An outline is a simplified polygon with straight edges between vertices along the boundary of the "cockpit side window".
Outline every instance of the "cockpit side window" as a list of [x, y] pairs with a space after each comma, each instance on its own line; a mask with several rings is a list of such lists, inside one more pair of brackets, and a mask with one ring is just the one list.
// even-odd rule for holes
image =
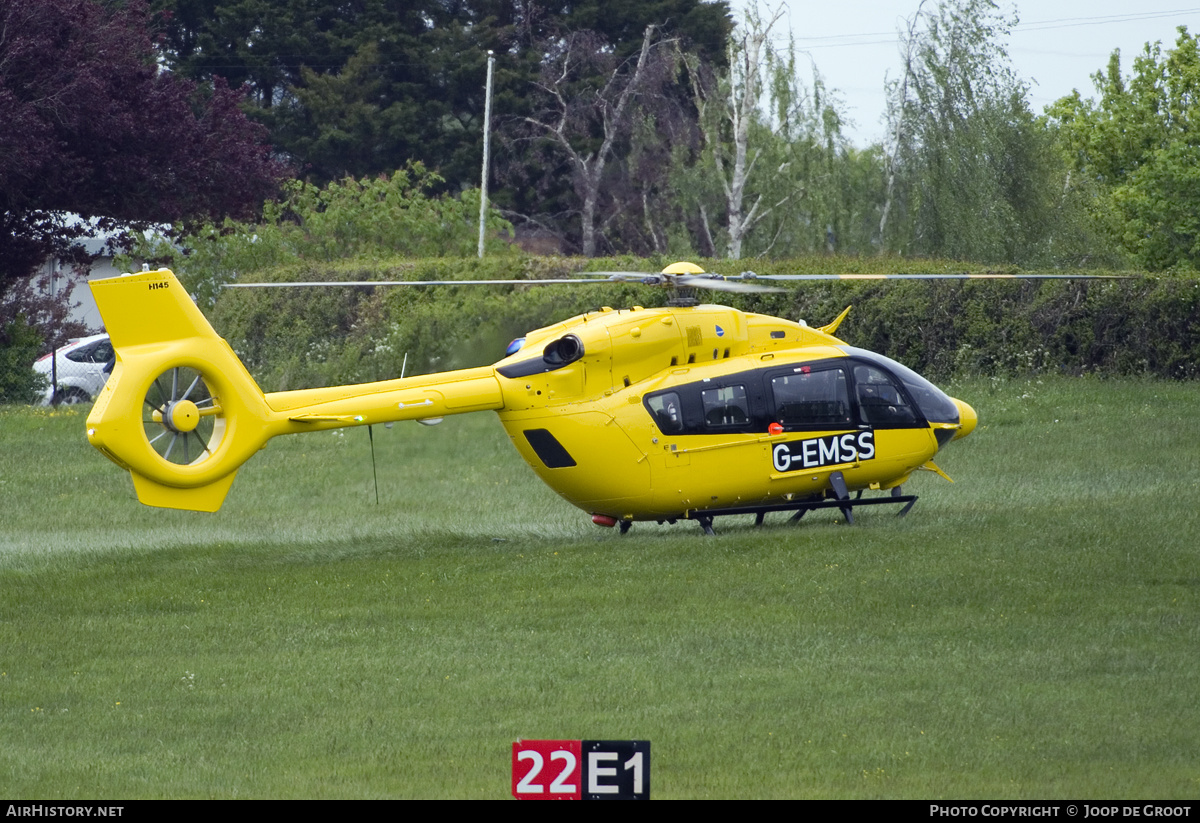
[[846, 371], [839, 367], [814, 370], [806, 366], [794, 369], [791, 373], [775, 376], [769, 381], [774, 401], [775, 421], [787, 428], [842, 428], [853, 424]]
[[896, 382], [888, 375], [880, 369], [869, 365], [859, 364], [854, 367], [854, 375], [858, 404], [862, 423], [876, 427], [888, 428], [913, 426], [917, 424], [917, 416], [906, 395], [898, 387]]

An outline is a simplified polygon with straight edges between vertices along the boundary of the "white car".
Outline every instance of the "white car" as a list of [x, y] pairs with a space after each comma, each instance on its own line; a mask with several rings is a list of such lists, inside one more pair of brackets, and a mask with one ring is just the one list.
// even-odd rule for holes
[[[47, 388], [41, 401], [42, 405], [49, 405], [53, 403], [71, 404], [92, 402], [105, 385], [109, 376], [106, 366], [115, 358], [108, 334], [99, 334], [87, 337], [71, 339], [67, 344], [57, 349], [55, 359], [48, 353], [35, 362], [34, 369], [46, 377]], [[57, 373], [57, 392], [52, 387], [52, 362]]]

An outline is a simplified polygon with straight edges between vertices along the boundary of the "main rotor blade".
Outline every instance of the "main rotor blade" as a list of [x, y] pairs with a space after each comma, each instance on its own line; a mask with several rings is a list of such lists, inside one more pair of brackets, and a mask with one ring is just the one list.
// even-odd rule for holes
[[744, 281], [736, 279], [717, 278], [703, 275], [682, 275], [674, 278], [673, 282], [681, 287], [706, 289], [716, 291], [746, 293], [782, 293], [787, 290], [781, 288], [756, 284], [751, 281]]
[[748, 293], [782, 293], [784, 289], [768, 286], [754, 284], [739, 277], [726, 277], [709, 273], [679, 274], [644, 272], [614, 272], [602, 271], [588, 273], [606, 276], [612, 281], [637, 282], [648, 285], [682, 288], [698, 288], [716, 291]]
[[606, 279], [593, 279], [579, 278], [581, 279], [497, 280], [443, 280], [421, 281], [324, 281], [233, 283], [223, 284], [223, 288], [272, 288], [295, 287], [352, 287], [375, 286], [449, 286], [472, 285], [586, 285], [609, 284], [613, 281]]
[[586, 274], [604, 278], [608, 281], [617, 282], [649, 282], [653, 284], [657, 284], [665, 281], [666, 275], [660, 272], [616, 271], [591, 271]]
[[798, 274], [760, 275], [750, 271], [728, 276], [704, 274], [677, 275], [649, 272], [631, 272], [602, 271], [586, 273], [593, 277], [554, 279], [449, 280], [307, 281], [237, 283], [223, 284], [223, 288], [311, 288], [395, 286], [423, 287], [444, 286], [485, 286], [600, 285], [618, 283], [631, 283], [653, 286], [706, 289], [716, 291], [750, 293], [779, 293], [784, 289], [761, 284], [761, 281], [791, 282], [812, 281], [899, 280], [1087, 280], [1130, 279], [1124, 275], [963, 273], [857, 274]]
[[968, 273], [914, 273], [898, 274], [864, 273], [789, 274], [767, 275], [748, 271], [735, 275], [718, 275], [706, 273], [676, 275], [652, 272], [618, 272], [601, 271], [587, 273], [607, 277], [613, 280], [644, 283], [648, 285], [672, 285], [691, 288], [706, 288], [723, 291], [745, 291], [742, 287], [760, 281], [781, 281], [894, 280], [954, 280], [977, 279], [1019, 280], [1124, 279], [1129, 279], [1126, 275], [1050, 274]]
[[1124, 275], [1045, 274], [958, 273], [866, 274], [809, 274], [759, 275], [752, 272], [744, 272], [740, 275], [727, 277], [727, 280], [738, 282], [773, 281], [825, 281], [848, 280], [955, 280], [978, 279], [1005, 280], [1061, 280], [1084, 279], [1129, 279]]

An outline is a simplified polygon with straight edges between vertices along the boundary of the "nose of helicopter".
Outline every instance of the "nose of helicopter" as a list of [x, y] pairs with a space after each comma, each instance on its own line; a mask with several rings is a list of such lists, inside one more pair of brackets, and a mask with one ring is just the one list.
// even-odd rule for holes
[[976, 412], [970, 405], [963, 401], [956, 398], [951, 398], [958, 408], [959, 412], [960, 427], [951, 439], [952, 441], [960, 439], [970, 434], [976, 427], [978, 420]]

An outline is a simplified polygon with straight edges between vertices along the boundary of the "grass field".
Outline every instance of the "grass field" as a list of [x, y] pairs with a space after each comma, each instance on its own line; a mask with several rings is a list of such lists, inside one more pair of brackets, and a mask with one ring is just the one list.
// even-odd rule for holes
[[511, 743], [518, 738], [649, 739], [654, 798], [1196, 798], [1200, 783], [1200, 384], [1058, 379], [1041, 381], [979, 381], [948, 387], [979, 410], [981, 429], [938, 459], [955, 484], [925, 473], [906, 488], [922, 496], [907, 518], [865, 508], [850, 528], [819, 511], [793, 527], [779, 514], [755, 530], [751, 518], [717, 521], [718, 537], [704, 539], [697, 524], [636, 525], [627, 536], [599, 528], [540, 484], [517, 456], [493, 415], [452, 418], [433, 430], [406, 424], [374, 431], [381, 502], [375, 503], [365, 429], [275, 440], [242, 470], [221, 513], [210, 515], [148, 509], [137, 503], [128, 477], [85, 444], [83, 412], [0, 408], [0, 795], [16, 798], [248, 797], [508, 797]]

